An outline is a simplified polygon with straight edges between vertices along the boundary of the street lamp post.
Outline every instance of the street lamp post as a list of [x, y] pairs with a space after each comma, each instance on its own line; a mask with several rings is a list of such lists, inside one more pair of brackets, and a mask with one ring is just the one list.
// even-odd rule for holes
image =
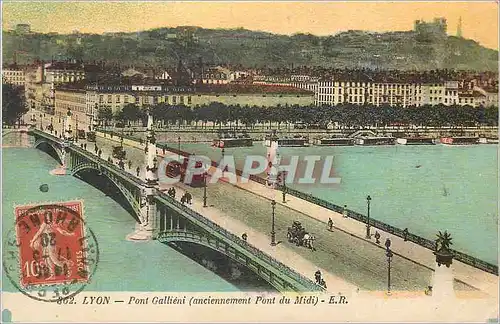
[[203, 175], [204, 181], [204, 185], [203, 202], [203, 207], [207, 207], [207, 172], [205, 171]]
[[275, 228], [275, 208], [276, 202], [274, 199], [271, 201], [272, 211], [272, 222], [271, 239], [271, 246], [275, 246], [276, 245]]
[[75, 142], [78, 143], [79, 136], [78, 131], [78, 115], [76, 115], [76, 124], [75, 131], [76, 129], [75, 138]]
[[181, 139], [179, 135], [178, 138], [178, 157], [180, 161], [180, 155], [181, 143]]
[[286, 203], [286, 193], [287, 189], [286, 184], [286, 177], [287, 173], [283, 171], [282, 176], [283, 183], [282, 200], [283, 203]]
[[371, 238], [370, 229], [370, 204], [371, 198], [369, 194], [366, 199], [367, 201], [367, 219], [366, 234], [366, 238], [369, 239]]
[[388, 238], [387, 238], [385, 243], [386, 249], [386, 253], [388, 265], [388, 280], [387, 293], [390, 294], [391, 292], [391, 263], [393, 255], [392, 251], [390, 249], [391, 244], [391, 240]]

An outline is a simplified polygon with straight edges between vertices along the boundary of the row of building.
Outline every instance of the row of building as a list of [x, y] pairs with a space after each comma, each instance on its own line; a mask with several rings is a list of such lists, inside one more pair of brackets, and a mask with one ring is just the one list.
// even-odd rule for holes
[[385, 105], [406, 107], [441, 104], [445, 105], [498, 106], [498, 80], [494, 78], [469, 77], [458, 80], [446, 80], [450, 75], [427, 73], [414, 74], [401, 72], [371, 73], [362, 70], [354, 71], [335, 71], [327, 77], [312, 76], [307, 74], [275, 75], [256, 75], [256, 70], [232, 70], [227, 67], [202, 68], [197, 70], [183, 69], [181, 65], [174, 69], [143, 70], [130, 67], [123, 71], [110, 69], [98, 64], [84, 64], [80, 62], [38, 62], [27, 67], [11, 66], [2, 70], [3, 81], [24, 87], [29, 108], [62, 115], [70, 108], [82, 122], [87, 123], [97, 115], [99, 107], [108, 106], [115, 112], [131, 102], [141, 107], [163, 103], [177, 105], [193, 106], [219, 102], [229, 105], [271, 106], [284, 105], [329, 105], [350, 104], [363, 105], [367, 104], [379, 106]]

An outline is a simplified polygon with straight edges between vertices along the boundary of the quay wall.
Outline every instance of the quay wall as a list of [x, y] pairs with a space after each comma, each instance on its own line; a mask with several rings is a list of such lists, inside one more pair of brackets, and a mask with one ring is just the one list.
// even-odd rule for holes
[[[245, 131], [255, 140], [261, 140], [272, 130], [277, 130], [278, 134], [289, 136], [301, 135], [310, 139], [319, 138], [326, 136], [347, 136], [359, 130], [371, 130], [380, 135], [387, 135], [395, 137], [428, 137], [433, 138], [461, 136], [498, 138], [498, 127], [470, 127], [466, 128], [452, 127], [435, 128], [431, 127], [426, 127], [415, 129], [402, 128], [398, 127], [386, 128], [382, 127], [378, 128], [366, 128], [326, 130], [308, 129], [288, 129], [283, 126], [279, 128], [274, 127], [270, 128], [266, 127], [250, 129], [241, 127], [236, 129], [237, 132]], [[219, 128], [205, 127], [207, 128], [188, 126], [187, 127], [163, 128], [155, 128], [155, 134], [158, 141], [175, 142], [179, 136], [183, 142], [210, 142], [218, 137]], [[124, 128], [125, 133], [140, 133], [145, 132], [145, 127]], [[123, 130], [120, 128], [113, 128], [114, 134], [118, 134]], [[221, 131], [229, 131], [229, 127], [223, 127]]]

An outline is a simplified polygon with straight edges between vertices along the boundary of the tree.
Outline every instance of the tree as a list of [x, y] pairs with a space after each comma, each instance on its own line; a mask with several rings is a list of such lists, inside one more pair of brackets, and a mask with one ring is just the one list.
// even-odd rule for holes
[[450, 249], [450, 245], [452, 245], [452, 239], [450, 234], [446, 231], [443, 232], [439, 231], [437, 235], [436, 243], [437, 247], [439, 245], [438, 251], [449, 251]]
[[29, 111], [25, 103], [24, 91], [22, 87], [16, 87], [12, 85], [8, 84], [2, 84], [2, 107], [3, 121], [8, 125], [13, 125], [20, 119], [22, 115]]
[[104, 121], [105, 124], [107, 124], [107, 122], [112, 120], [113, 118], [113, 114], [112, 110], [110, 106], [103, 106], [98, 109], [98, 118], [99, 120]]
[[128, 103], [121, 109], [123, 119], [127, 121], [131, 121], [135, 122], [140, 119], [140, 110], [138, 106], [136, 104], [132, 103]]

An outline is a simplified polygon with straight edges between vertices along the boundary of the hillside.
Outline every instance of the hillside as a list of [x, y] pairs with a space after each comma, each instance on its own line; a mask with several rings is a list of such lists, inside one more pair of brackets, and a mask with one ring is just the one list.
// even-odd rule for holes
[[299, 34], [290, 36], [251, 31], [243, 29], [204, 29], [196, 27], [179, 27], [177, 28], [162, 28], [134, 33], [64, 35], [56, 34], [33, 34], [21, 36], [11, 32], [3, 32], [3, 56], [6, 63], [12, 63], [15, 51], [19, 51], [17, 55], [18, 63], [24, 63], [38, 57], [44, 60], [72, 57], [87, 60], [103, 60], [127, 65], [136, 64], [175, 66], [180, 58], [185, 62], [197, 62], [201, 56], [205, 63], [220, 63], [240, 64], [247, 67], [306, 65], [315, 65], [327, 67], [350, 68], [360, 67], [390, 69], [411, 69], [426, 70], [440, 68], [447, 68], [498, 71], [498, 52], [481, 46], [475, 41], [448, 36], [423, 39], [415, 32], [372, 33], [361, 31], [347, 31], [332, 36], [320, 37], [308, 34]]

